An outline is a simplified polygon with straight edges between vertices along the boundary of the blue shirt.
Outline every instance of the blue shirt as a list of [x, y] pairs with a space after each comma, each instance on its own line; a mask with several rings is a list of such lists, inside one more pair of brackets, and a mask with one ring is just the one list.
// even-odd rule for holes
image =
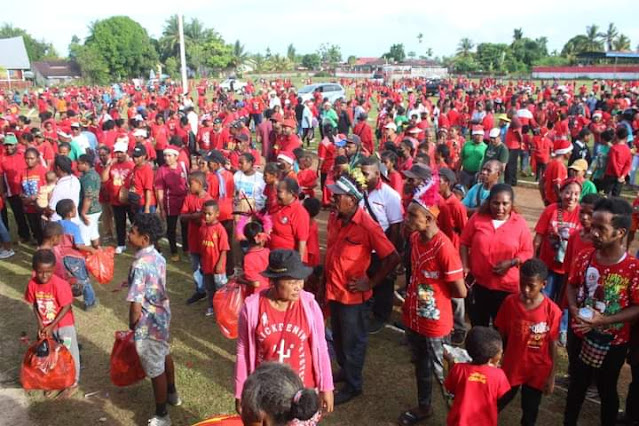
[[[462, 202], [467, 208], [478, 208], [489, 195], [491, 190], [484, 188], [483, 183], [477, 183], [468, 191]], [[479, 197], [479, 203], [477, 201]]]
[[79, 225], [67, 219], [64, 219], [59, 221], [59, 222], [63, 229], [64, 233], [72, 236], [76, 245], [85, 245], [85, 242], [83, 240], [82, 235], [80, 231]]

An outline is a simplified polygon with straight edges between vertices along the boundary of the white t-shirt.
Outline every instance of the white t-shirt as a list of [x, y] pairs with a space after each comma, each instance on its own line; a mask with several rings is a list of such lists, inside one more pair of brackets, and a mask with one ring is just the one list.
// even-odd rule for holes
[[[403, 209], [400, 194], [391, 187], [385, 183], [382, 183], [380, 188], [372, 191], [368, 193], [368, 200], [371, 208], [384, 232], [392, 225], [403, 221]], [[359, 204], [366, 212], [370, 214], [363, 199]]]
[[[65, 176], [59, 179], [52, 192], [49, 204], [49, 208], [54, 211], [54, 212], [51, 218], [52, 221], [58, 221], [62, 219], [57, 213], [55, 213], [57, 203], [61, 200], [66, 199], [71, 199], [74, 203], [77, 209], [78, 209], [81, 188], [81, 185], [77, 177], [73, 175]], [[77, 219], [78, 215], [73, 219]]]
[[242, 199], [244, 194], [249, 199], [254, 199], [257, 210], [261, 210], [265, 204], [265, 197], [263, 193], [264, 192], [265, 184], [262, 173], [256, 171], [253, 175], [249, 176], [238, 170], [234, 175], [235, 193], [235, 199], [238, 200]]

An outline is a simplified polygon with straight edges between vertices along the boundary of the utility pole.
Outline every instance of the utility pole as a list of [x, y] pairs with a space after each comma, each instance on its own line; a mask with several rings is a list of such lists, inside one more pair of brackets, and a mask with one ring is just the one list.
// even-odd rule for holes
[[185, 45], [184, 36], [183, 15], [178, 13], [179, 42], [180, 48], [181, 71], [182, 85], [182, 91], [183, 95], [188, 95], [188, 83], [186, 71]]

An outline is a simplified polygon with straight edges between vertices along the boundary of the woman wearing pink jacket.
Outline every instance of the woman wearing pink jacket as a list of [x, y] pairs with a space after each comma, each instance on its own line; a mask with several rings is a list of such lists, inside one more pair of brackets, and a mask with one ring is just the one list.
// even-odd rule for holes
[[[247, 298], [239, 318], [235, 380], [236, 406], [239, 412], [241, 395], [246, 378], [262, 363], [272, 361], [288, 364], [299, 375], [305, 387], [316, 388], [319, 393], [323, 412], [328, 413], [333, 411], [333, 382], [330, 359], [324, 329], [324, 319], [320, 308], [313, 295], [303, 290], [304, 281], [311, 273], [313, 269], [303, 264], [297, 251], [280, 249], [270, 252], [268, 269], [261, 274], [269, 278], [271, 282], [270, 288]], [[320, 412], [311, 420], [319, 420]]]

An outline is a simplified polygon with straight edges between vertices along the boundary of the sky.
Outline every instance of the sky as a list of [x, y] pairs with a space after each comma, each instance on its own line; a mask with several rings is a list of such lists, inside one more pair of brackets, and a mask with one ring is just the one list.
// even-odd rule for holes
[[[482, 42], [511, 43], [514, 28], [521, 28], [525, 36], [532, 38], [547, 36], [549, 52], [561, 49], [566, 41], [575, 35], [584, 33], [587, 25], [597, 24], [602, 32], [610, 22], [630, 38], [633, 50], [639, 43], [639, 26], [636, 21], [639, 5], [636, 0], [616, 0], [612, 8], [597, 0], [554, 0], [514, 1], [494, 0], [416, 1], [390, 2], [386, 0], [297, 0], [246, 0], [224, 1], [191, 0], [185, 1], [163, 0], [143, 1], [115, 0], [88, 3], [84, 0], [29, 0], [28, 11], [17, 6], [4, 9], [0, 21], [25, 29], [34, 37], [52, 42], [58, 52], [66, 56], [72, 35], [77, 35], [83, 40], [87, 35], [89, 22], [117, 15], [127, 15], [141, 24], [152, 37], [160, 38], [166, 18], [175, 13], [183, 13], [186, 20], [197, 16], [208, 28], [214, 28], [229, 44], [238, 39], [250, 53], [264, 53], [268, 46], [273, 53], [284, 53], [291, 42], [299, 53], [313, 53], [324, 43], [340, 45], [344, 60], [350, 55], [361, 57], [380, 57], [393, 43], [404, 43], [406, 53], [414, 51], [418, 57], [432, 47], [434, 56], [453, 55], [461, 38], [468, 37], [476, 44]], [[423, 33], [423, 43], [419, 43], [416, 36]]]

